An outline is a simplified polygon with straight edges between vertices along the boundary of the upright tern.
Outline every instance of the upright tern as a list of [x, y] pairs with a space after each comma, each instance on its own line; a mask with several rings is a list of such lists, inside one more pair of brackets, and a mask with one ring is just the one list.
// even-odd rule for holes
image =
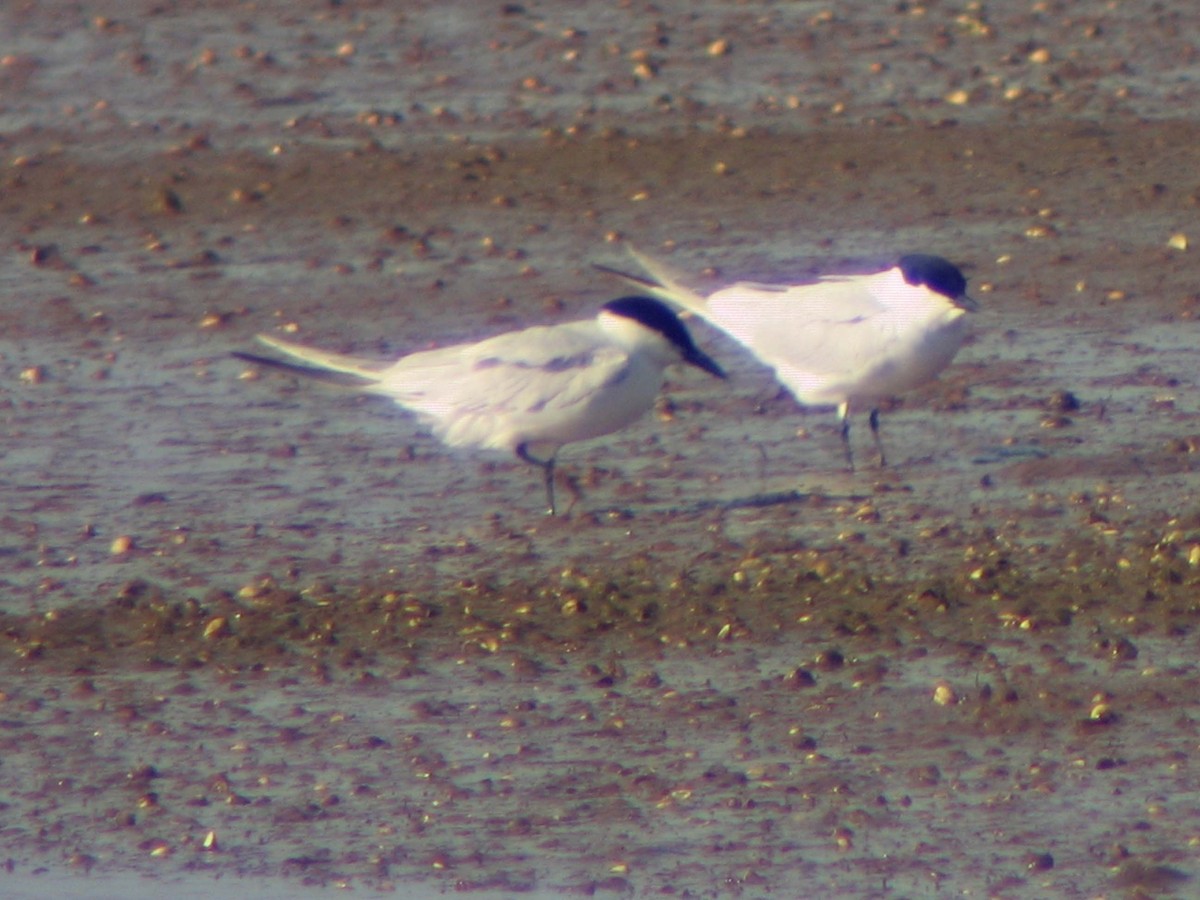
[[684, 277], [667, 265], [628, 248], [650, 278], [599, 265], [598, 269], [622, 278], [702, 318], [734, 338], [768, 366], [802, 405], [836, 406], [848, 468], [854, 469], [849, 420], [851, 406], [866, 405], [881, 467], [887, 463], [879, 430], [879, 400], [920, 386], [936, 377], [953, 359], [966, 334], [965, 314], [978, 306], [966, 293], [966, 279], [957, 267], [939, 256], [916, 254], [902, 256], [895, 266], [869, 274], [828, 276], [809, 283], [735, 283], [706, 295], [685, 286]]

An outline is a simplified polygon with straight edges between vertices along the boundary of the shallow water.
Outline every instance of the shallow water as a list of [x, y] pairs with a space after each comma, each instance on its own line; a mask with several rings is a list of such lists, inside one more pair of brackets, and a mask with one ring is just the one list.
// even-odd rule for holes
[[[26, 4], [0, 10], [0, 147], [5, 265], [0, 271], [0, 545], [5, 681], [0, 701], [8, 884], [17, 896], [253, 893], [262, 897], [344, 888], [366, 893], [882, 896], [1187, 895], [1193, 888], [1197, 548], [1194, 224], [1196, 13], [1144, 4], [1035, 4], [1011, 9], [801, 3], [470, 7], [192, 3], [163, 6]], [[680, 372], [661, 411], [628, 431], [563, 453], [582, 494], [567, 518], [542, 517], [540, 475], [513, 461], [447, 452], [389, 404], [250, 371], [227, 355], [260, 333], [294, 325], [298, 339], [379, 356], [587, 314], [618, 289], [589, 265], [624, 265], [621, 237], [695, 272], [700, 283], [848, 270], [918, 248], [963, 263], [982, 306], [971, 341], [941, 380], [882, 415], [892, 468], [845, 473], [832, 412], [800, 410], [729, 342], [694, 323], [695, 335], [735, 376], [727, 386]], [[857, 419], [853, 436], [864, 461], [870, 437]]]

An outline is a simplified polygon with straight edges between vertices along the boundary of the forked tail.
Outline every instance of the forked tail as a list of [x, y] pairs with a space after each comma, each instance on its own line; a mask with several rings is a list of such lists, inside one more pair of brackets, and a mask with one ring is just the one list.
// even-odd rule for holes
[[358, 387], [368, 387], [379, 382], [380, 372], [387, 364], [349, 355], [325, 351], [266, 335], [258, 335], [256, 339], [268, 346], [301, 361], [305, 364], [236, 351], [231, 355], [243, 360], [288, 371], [295, 374], [343, 385]]
[[682, 280], [683, 275], [664, 263], [653, 259], [627, 245], [626, 250], [651, 277], [644, 277], [600, 264], [593, 264], [597, 270], [613, 275], [649, 292], [657, 297], [705, 318], [708, 314], [706, 298], [684, 284]]

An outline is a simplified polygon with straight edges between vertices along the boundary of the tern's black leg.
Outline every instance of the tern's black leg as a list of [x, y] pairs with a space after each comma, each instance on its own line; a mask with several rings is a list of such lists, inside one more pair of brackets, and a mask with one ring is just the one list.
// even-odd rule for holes
[[879, 414], [878, 409], [874, 408], [870, 411], [869, 420], [869, 424], [873, 435], [878, 453], [880, 467], [886, 467], [887, 464], [883, 445], [879, 430]]
[[855, 469], [852, 450], [850, 439], [849, 402], [839, 404], [837, 411], [841, 427], [841, 438], [848, 469], [852, 473]]
[[544, 473], [545, 486], [549, 515], [556, 515], [554, 492], [555, 458], [553, 454], [546, 460], [539, 459], [531, 455], [526, 444], [522, 443], [516, 447], [516, 455], [522, 460], [528, 463], [542, 468]]

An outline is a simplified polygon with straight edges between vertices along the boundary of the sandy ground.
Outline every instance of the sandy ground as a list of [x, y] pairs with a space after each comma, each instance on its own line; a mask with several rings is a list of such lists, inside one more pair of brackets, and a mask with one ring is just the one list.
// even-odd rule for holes
[[[0, 32], [14, 36], [0, 64], [0, 279], [1, 771], [7, 896], [296, 896], [302, 891], [484, 896], [1188, 896], [1195, 892], [1199, 517], [1196, 504], [1195, 217], [1200, 192], [1193, 14], [1144, 3], [1036, 3], [1001, 11], [975, 4], [542, 4], [202, 3], [89, 6], [50, 2], [0, 10]], [[844, 472], [832, 413], [801, 410], [728, 341], [696, 324], [694, 334], [735, 376], [728, 386], [679, 372], [657, 414], [626, 432], [562, 454], [583, 495], [567, 517], [543, 518], [538, 474], [513, 461], [446, 452], [391, 405], [255, 372], [227, 355], [265, 331], [379, 356], [588, 314], [621, 290], [590, 264], [625, 265], [624, 240], [695, 272], [697, 284], [847, 271], [920, 249], [961, 263], [981, 304], [972, 340], [937, 384], [901, 399], [882, 418], [893, 467]]]

